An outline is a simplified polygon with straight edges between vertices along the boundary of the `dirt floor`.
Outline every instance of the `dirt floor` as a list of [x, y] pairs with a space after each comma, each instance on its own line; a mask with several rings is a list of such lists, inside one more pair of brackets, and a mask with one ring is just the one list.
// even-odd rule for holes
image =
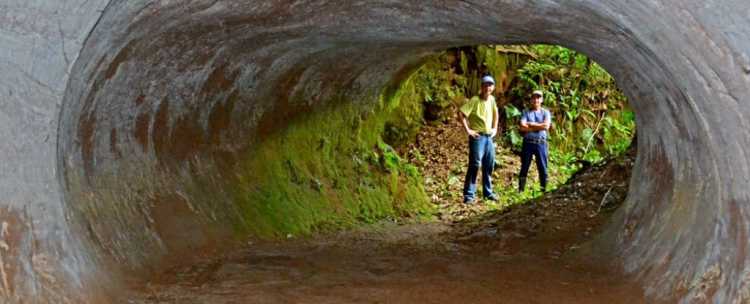
[[[430, 152], [418, 144], [412, 148], [422, 149], [421, 154], [433, 168], [443, 163], [449, 164], [424, 175], [435, 184], [427, 187], [442, 212], [441, 220], [430, 223], [384, 223], [354, 231], [279, 241], [251, 241], [245, 246], [222, 256], [208, 258], [193, 265], [171, 269], [145, 284], [137, 284], [124, 303], [646, 303], [642, 290], [617, 271], [616, 262], [593, 257], [591, 240], [625, 197], [634, 153], [603, 165], [583, 169], [568, 183], [557, 190], [528, 203], [491, 211], [482, 203], [472, 207], [460, 206], [460, 197], [445, 194], [456, 189], [439, 185], [456, 175], [451, 167], [464, 160], [465, 148], [456, 143]], [[423, 129], [422, 140], [432, 136], [431, 132], [447, 132], [465, 145], [463, 135], [435, 127]], [[515, 169], [509, 165], [507, 169], [498, 171], [496, 181], [505, 181]]]
[[[406, 156], [410, 162], [418, 167], [425, 177], [425, 188], [432, 201], [439, 208], [438, 216], [442, 221], [452, 222], [476, 216], [498, 208], [498, 204], [478, 204], [470, 205], [462, 204], [463, 199], [462, 195], [463, 183], [467, 168], [468, 154], [467, 135], [458, 121], [454, 120], [447, 124], [431, 125], [423, 127], [414, 142], [399, 148], [399, 153]], [[497, 143], [500, 139], [496, 139], [496, 166], [493, 172], [493, 184], [495, 188], [517, 189], [517, 174], [520, 168], [520, 157], [512, 153], [510, 149]], [[528, 190], [538, 182], [536, 167], [532, 166], [529, 173]], [[476, 197], [481, 198], [481, 175], [477, 182], [478, 192]], [[551, 176], [551, 180], [557, 176]]]

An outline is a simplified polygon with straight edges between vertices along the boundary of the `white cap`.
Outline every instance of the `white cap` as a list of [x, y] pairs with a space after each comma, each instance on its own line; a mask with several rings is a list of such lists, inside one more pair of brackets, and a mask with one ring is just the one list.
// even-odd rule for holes
[[486, 83], [490, 83], [494, 85], [495, 83], [495, 82], [492, 76], [487, 75], [482, 78], [482, 84]]

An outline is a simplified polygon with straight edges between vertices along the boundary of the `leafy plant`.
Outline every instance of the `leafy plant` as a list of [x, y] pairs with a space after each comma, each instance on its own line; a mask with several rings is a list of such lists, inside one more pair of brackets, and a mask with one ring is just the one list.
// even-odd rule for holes
[[[533, 54], [517, 72], [517, 80], [510, 90], [512, 99], [523, 101], [528, 100], [528, 94], [533, 90], [544, 90], [544, 107], [551, 111], [553, 118], [553, 127], [548, 133], [550, 140], [550, 171], [553, 184], [565, 182], [581, 166], [580, 161], [595, 163], [623, 152], [629, 147], [635, 132], [635, 121], [633, 113], [628, 107], [626, 97], [620, 92], [611, 76], [599, 65], [584, 55], [573, 50], [558, 46], [544, 45], [534, 45], [529, 48]], [[521, 111], [512, 104], [504, 105], [506, 120], [504, 140], [515, 151], [519, 152], [522, 140], [518, 129], [518, 121]]]
[[506, 114], [506, 118], [509, 119], [520, 117], [522, 114], [523, 113], [514, 106], [515, 105], [509, 104], [504, 106], [505, 114]]
[[[548, 131], [550, 152], [550, 187], [563, 183], [586, 162], [595, 163], [623, 152], [628, 148], [635, 134], [635, 118], [627, 103], [627, 98], [619, 91], [613, 78], [599, 65], [585, 55], [574, 50], [558, 46], [545, 45], [517, 46], [481, 46], [454, 48], [426, 59], [425, 63], [402, 85], [399, 91], [401, 104], [394, 110], [395, 116], [385, 124], [385, 141], [395, 146], [413, 137], [420, 126], [425, 123], [446, 121], [455, 115], [456, 109], [466, 98], [478, 93], [479, 79], [484, 74], [494, 75], [497, 81], [496, 99], [504, 111], [501, 140], [515, 152], [520, 152], [523, 139], [519, 130], [519, 120], [522, 113], [522, 105], [532, 90], [542, 90], [544, 94], [544, 107], [551, 110], [553, 127]], [[507, 192], [513, 202], [529, 198], [539, 194], [533, 190], [518, 195], [510, 186]], [[394, 158], [385, 160], [389, 167], [400, 166], [403, 173], [403, 161]], [[521, 55], [509, 56], [503, 51]]]

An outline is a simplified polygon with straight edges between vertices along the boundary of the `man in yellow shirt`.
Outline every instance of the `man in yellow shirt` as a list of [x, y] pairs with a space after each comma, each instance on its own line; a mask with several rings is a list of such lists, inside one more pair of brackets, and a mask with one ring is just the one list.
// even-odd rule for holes
[[483, 195], [485, 199], [496, 201], [498, 199], [493, 192], [491, 178], [495, 160], [495, 150], [493, 139], [497, 132], [498, 118], [498, 109], [493, 95], [492, 94], [495, 88], [495, 82], [492, 76], [483, 76], [480, 95], [472, 97], [468, 102], [461, 107], [459, 115], [463, 126], [469, 137], [469, 160], [467, 173], [465, 179], [463, 193], [464, 203], [469, 204], [473, 203], [475, 199], [477, 175], [480, 167], [482, 168], [482, 179]]

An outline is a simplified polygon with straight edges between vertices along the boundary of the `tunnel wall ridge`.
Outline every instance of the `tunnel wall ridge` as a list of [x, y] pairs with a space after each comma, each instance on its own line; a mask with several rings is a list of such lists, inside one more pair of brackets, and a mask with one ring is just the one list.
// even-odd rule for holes
[[59, 303], [65, 302], [96, 301], [99, 296], [91, 281], [107, 282], [108, 278], [98, 273], [97, 265], [91, 263], [92, 254], [84, 239], [79, 237], [68, 220], [61, 183], [57, 177], [59, 169], [56, 157], [58, 118], [70, 72], [87, 37], [107, 5], [108, 1], [65, 1], [33, 2], [9, 0], [0, 2], [0, 100], [0, 136], [3, 140], [0, 150], [0, 219], [3, 228], [0, 237], [4, 245], [0, 252], [2, 283], [0, 287], [0, 298], [4, 303], [20, 301], [42, 301], [53, 299]]
[[[111, 289], [119, 289], [119, 271], [157, 267], [161, 260], [152, 257], [170, 251], [169, 241], [191, 248], [208, 239], [231, 239], [232, 229], [219, 222], [243, 223], [229, 197], [214, 205], [202, 194], [185, 192], [193, 184], [219, 180], [207, 188], [227, 190], [222, 178], [237, 170], [235, 155], [247, 151], [269, 134], [267, 128], [284, 128], [284, 119], [268, 123], [277, 106], [302, 95], [311, 96], [295, 111], [312, 111], [343, 91], [353, 101], [372, 102], [402, 66], [414, 62], [432, 50], [479, 43], [553, 43], [572, 47], [592, 57], [614, 75], [636, 112], [639, 152], [627, 201], [597, 243], [618, 257], [651, 297], [682, 302], [744, 302], [750, 297], [747, 261], [749, 156], [746, 147], [750, 142], [746, 102], [750, 96], [750, 20], [750, 4], [745, 1], [502, 1], [414, 3], [323, 1], [190, 1], [96, 1], [34, 2], [2, 0], [0, 14], [0, 100], [0, 136], [6, 143], [0, 147], [0, 194], [0, 219], [8, 228], [0, 236], [9, 248], [0, 251], [8, 279], [0, 289], [0, 296], [11, 301], [32, 298], [50, 302], [62, 295], [72, 302], [102, 302], [97, 282], [112, 280]], [[154, 227], [147, 214], [127, 202], [140, 192], [161, 193], [153, 207], [167, 206], [164, 202], [184, 206], [181, 224], [192, 223], [208, 232], [202, 237], [187, 241], [177, 233], [148, 236], [149, 230], [129, 227]], [[216, 135], [196, 137], [196, 130], [217, 130]], [[213, 110], [235, 100], [228, 114]], [[135, 185], [172, 190], [162, 191], [137, 189]], [[188, 165], [199, 159], [205, 166]]]

